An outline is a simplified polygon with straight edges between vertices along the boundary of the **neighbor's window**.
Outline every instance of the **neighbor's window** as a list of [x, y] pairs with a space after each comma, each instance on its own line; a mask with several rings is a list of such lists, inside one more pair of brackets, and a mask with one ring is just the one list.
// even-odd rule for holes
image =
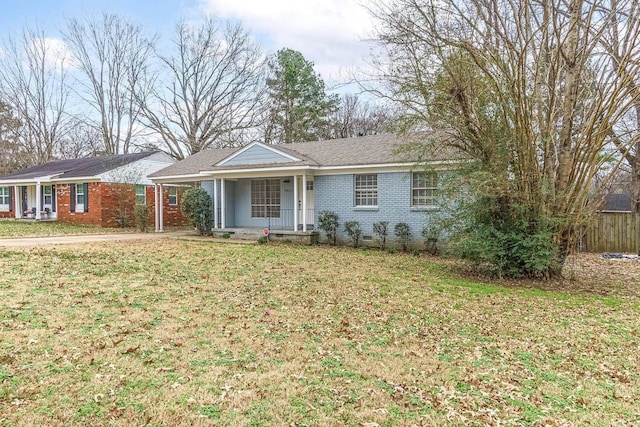
[[178, 204], [178, 194], [177, 187], [168, 187], [168, 204], [172, 206], [174, 206]]
[[308, 191], [312, 191], [313, 189], [313, 185], [314, 181], [306, 181], [306, 190]]
[[280, 202], [281, 198], [280, 189], [280, 179], [266, 179], [264, 180], [251, 180], [251, 210], [252, 218], [280, 218]]
[[0, 187], [0, 209], [3, 210], [9, 210], [10, 208], [11, 200], [10, 191], [10, 187]]
[[79, 209], [84, 206], [86, 200], [85, 189], [84, 185], [82, 184], [77, 184], [75, 188], [76, 190], [75, 198], [76, 202], [76, 207]]
[[378, 197], [377, 174], [367, 174], [365, 175], [355, 175], [355, 206], [378, 206]]
[[141, 205], [147, 204], [146, 203], [146, 186], [144, 185], [136, 185], [136, 204]]
[[436, 206], [437, 188], [438, 178], [436, 172], [414, 172], [412, 175], [412, 206], [421, 207], [432, 207]]
[[46, 185], [44, 186], [43, 187], [43, 205], [50, 206], [53, 204], [53, 189], [52, 185]]

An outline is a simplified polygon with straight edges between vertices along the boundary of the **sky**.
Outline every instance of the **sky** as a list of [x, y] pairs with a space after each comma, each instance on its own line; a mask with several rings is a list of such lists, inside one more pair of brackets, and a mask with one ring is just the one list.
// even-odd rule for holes
[[0, 15], [0, 38], [5, 39], [11, 34], [17, 34], [25, 24], [42, 28], [48, 37], [58, 37], [67, 17], [79, 17], [107, 12], [116, 13], [141, 24], [150, 31], [159, 34], [161, 42], [169, 42], [175, 22], [181, 19], [195, 22], [206, 14], [212, 14], [223, 19], [233, 19], [241, 21], [245, 29], [249, 30], [259, 44], [270, 54], [285, 47], [300, 51], [306, 59], [312, 61], [329, 88], [346, 79], [350, 70], [364, 66], [371, 44], [366, 42], [373, 30], [372, 22], [366, 9], [362, 4], [368, 0], [0, 0], [2, 11]]

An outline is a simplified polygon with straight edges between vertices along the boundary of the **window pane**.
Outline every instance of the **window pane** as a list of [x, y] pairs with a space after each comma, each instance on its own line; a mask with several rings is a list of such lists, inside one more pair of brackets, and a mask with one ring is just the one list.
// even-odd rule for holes
[[268, 217], [275, 218], [280, 218], [280, 200], [281, 196], [280, 191], [280, 179], [271, 179], [267, 180], [251, 180], [251, 190], [252, 218], [264, 218]]
[[377, 206], [378, 202], [377, 198], [378, 194], [377, 183], [377, 174], [370, 174], [366, 175], [356, 175], [355, 180], [355, 206]]
[[421, 173], [414, 172], [412, 178], [412, 206], [432, 206], [436, 205], [437, 191], [437, 173], [433, 172], [419, 172]]

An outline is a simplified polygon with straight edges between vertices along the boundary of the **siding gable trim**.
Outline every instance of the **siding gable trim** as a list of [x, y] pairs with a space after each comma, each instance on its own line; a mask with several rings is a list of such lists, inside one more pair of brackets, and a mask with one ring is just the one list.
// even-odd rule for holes
[[250, 144], [245, 147], [222, 160], [213, 166], [223, 166], [239, 156], [245, 153], [258, 147], [269, 151], [279, 156], [284, 158], [283, 161], [290, 161], [294, 162], [297, 161], [301, 161], [301, 159], [295, 157], [271, 146], [259, 142], [255, 142]]

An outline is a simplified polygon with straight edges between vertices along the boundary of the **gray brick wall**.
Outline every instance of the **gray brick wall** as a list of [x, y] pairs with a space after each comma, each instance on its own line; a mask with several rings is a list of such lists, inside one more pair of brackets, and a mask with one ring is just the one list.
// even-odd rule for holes
[[[373, 231], [373, 224], [379, 221], [388, 221], [388, 243], [397, 242], [393, 231], [396, 224], [400, 222], [405, 222], [410, 226], [412, 237], [412, 247], [423, 246], [422, 230], [428, 220], [428, 216], [425, 210], [416, 209], [411, 207], [411, 185], [410, 172], [377, 173], [378, 197], [378, 205], [377, 209], [354, 207], [354, 188], [355, 182], [353, 174], [322, 176], [315, 176], [314, 190], [316, 223], [318, 215], [322, 210], [328, 210], [336, 212], [339, 217], [340, 226], [338, 237], [343, 243], [348, 239], [344, 232], [344, 222], [349, 221], [359, 221], [365, 235], [372, 236], [374, 241], [364, 243], [377, 244], [375, 235]], [[320, 239], [326, 240], [323, 234]]]

